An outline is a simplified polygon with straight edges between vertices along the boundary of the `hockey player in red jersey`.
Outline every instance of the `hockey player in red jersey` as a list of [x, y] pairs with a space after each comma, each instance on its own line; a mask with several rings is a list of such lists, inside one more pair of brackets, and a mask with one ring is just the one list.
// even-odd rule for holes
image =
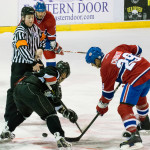
[[46, 46], [43, 53], [46, 60], [46, 66], [56, 66], [56, 60], [55, 62], [56, 54], [64, 55], [62, 47], [56, 42], [56, 22], [54, 17], [52, 13], [46, 10], [46, 6], [44, 2], [37, 2], [35, 6], [35, 18], [34, 23], [41, 29], [44, 34], [43, 33], [43, 38], [47, 39], [46, 40]]
[[[114, 86], [116, 81], [120, 83], [125, 84], [120, 100], [120, 104], [118, 108], [118, 112], [122, 119], [124, 126], [126, 130], [124, 137], [129, 137], [128, 140], [120, 144], [120, 148], [122, 149], [126, 148], [127, 149], [133, 148], [137, 149], [143, 146], [141, 138], [139, 132], [141, 130], [145, 130], [150, 133], [150, 121], [148, 115], [149, 109], [149, 105], [147, 101], [146, 95], [148, 94], [150, 87], [150, 64], [144, 57], [140, 57], [142, 50], [139, 46], [133, 45], [128, 45], [122, 44], [115, 48], [111, 51], [105, 55], [104, 54], [99, 47], [91, 47], [88, 51], [86, 55], [86, 62], [89, 63], [98, 68], [101, 68], [100, 72], [102, 80], [102, 95], [100, 99], [96, 108], [100, 115], [104, 115], [108, 110], [108, 106], [114, 95]], [[140, 123], [137, 126], [136, 121], [137, 119], [134, 114], [133, 110], [133, 106], [136, 106], [137, 111], [139, 118]]]

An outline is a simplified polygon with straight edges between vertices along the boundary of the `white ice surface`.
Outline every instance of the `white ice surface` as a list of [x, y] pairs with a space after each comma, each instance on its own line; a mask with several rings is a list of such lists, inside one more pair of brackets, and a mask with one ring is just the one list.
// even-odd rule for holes
[[[99, 99], [101, 95], [101, 80], [99, 74], [99, 70], [95, 68], [90, 65], [86, 64], [85, 59], [85, 54], [69, 53], [65, 53], [65, 56], [57, 56], [57, 61], [61, 60], [68, 61], [71, 67], [71, 76], [62, 83], [63, 99], [62, 99], [68, 108], [75, 110], [79, 117], [78, 123], [83, 130], [86, 127], [96, 114], [96, 110], [95, 108]], [[78, 32], [57, 32], [57, 40], [64, 50], [69, 51], [86, 51], [92, 46], [97, 46], [101, 47], [104, 53], [108, 52], [118, 45], [121, 44], [136, 44], [141, 46], [143, 50], [143, 56], [150, 61], [150, 28], [144, 29], [111, 30], [82, 31]], [[109, 110], [103, 117], [99, 117], [79, 142], [73, 143], [73, 150], [85, 150], [89, 149], [94, 150], [119, 150], [119, 144], [124, 140], [121, 136], [124, 129], [123, 125], [121, 121], [120, 117], [117, 112], [117, 107], [119, 103], [122, 88], [121, 86], [115, 94], [115, 96], [109, 106]], [[49, 134], [48, 138], [44, 138], [40, 135], [44, 132], [49, 132], [45, 124], [40, 118], [40, 117], [33, 113], [31, 117], [29, 118], [21, 125], [15, 130], [16, 138], [12, 142], [8, 143], [0, 143], [0, 150], [52, 150], [56, 149], [56, 144], [53, 135]], [[5, 109], [6, 97], [7, 89], [9, 88], [10, 68], [11, 64], [12, 50], [11, 44], [13, 36], [12, 33], [4, 33], [0, 35], [0, 103], [0, 133], [2, 129], [4, 124], [3, 114]], [[80, 135], [79, 131], [75, 124], [70, 123], [68, 120], [63, 118], [59, 115], [62, 125], [63, 129], [65, 130], [66, 136], [75, 137]], [[150, 150], [150, 136], [142, 136], [144, 148], [141, 150]], [[147, 97], [150, 99], [150, 92]]]

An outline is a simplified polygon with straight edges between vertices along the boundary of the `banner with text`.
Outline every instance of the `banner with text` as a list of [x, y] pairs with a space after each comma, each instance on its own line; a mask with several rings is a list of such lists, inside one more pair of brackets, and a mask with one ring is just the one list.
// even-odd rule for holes
[[150, 18], [150, 0], [124, 0], [124, 19], [126, 22], [126, 20], [128, 21], [131, 20], [129, 21], [134, 20], [149, 20]]
[[[81, 24], [98, 23], [113, 22], [113, 14], [114, 14], [113, 10], [114, 0], [71, 0], [44, 0], [47, 10], [51, 12], [54, 16], [56, 20], [57, 25], [76, 24]], [[22, 7], [26, 5], [33, 6], [34, 8], [34, 6], [38, 0], [19, 0], [19, 4], [18, 15], [19, 16], [18, 21], [18, 23], [21, 17], [20, 16]]]

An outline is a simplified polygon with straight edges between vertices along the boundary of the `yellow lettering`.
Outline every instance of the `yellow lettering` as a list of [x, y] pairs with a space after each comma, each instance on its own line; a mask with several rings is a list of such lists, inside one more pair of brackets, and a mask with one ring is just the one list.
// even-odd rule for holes
[[[127, 12], [132, 12], [133, 10], [137, 10], [138, 12], [142, 12], [143, 10], [143, 8], [142, 7], [134, 6], [133, 7], [129, 7], [127, 8]], [[150, 1], [150, 0], [149, 0], [149, 1]]]
[[148, 6], [150, 6], [150, 0], [148, 0]]

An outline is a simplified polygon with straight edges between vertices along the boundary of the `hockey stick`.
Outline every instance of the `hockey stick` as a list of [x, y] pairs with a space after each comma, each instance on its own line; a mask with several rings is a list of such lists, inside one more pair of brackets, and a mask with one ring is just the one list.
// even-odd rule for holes
[[[50, 90], [51, 91], [54, 93], [53, 89], [52, 88], [49, 84], [46, 83], [46, 84]], [[75, 123], [76, 125], [82, 134], [82, 131], [80, 127], [76, 121]], [[68, 112], [68, 109], [62, 101], [60, 100], [61, 103]]]
[[80, 136], [72, 138], [68, 137], [65, 137], [65, 139], [69, 142], [76, 142], [80, 140], [81, 138], [90, 127], [92, 125], [99, 115], [99, 113], [96, 114], [96, 115], [85, 129]]
[[73, 53], [77, 53], [86, 54], [86, 52], [76, 51], [65, 51], [63, 52]]
[[[69, 142], [75, 142], [79, 141], [86, 132], [94, 122], [97, 118], [99, 115], [99, 114], [98, 112], [89, 124], [81, 134], [80, 136], [72, 138], [68, 137], [65, 137], [65, 139]], [[114, 92], [115, 93], [120, 86], [121, 84], [120, 82], [115, 89]]]
[[[75, 123], [76, 125], [82, 134], [82, 131], [80, 127], [76, 121]], [[68, 109], [62, 101], [60, 101], [61, 103], [68, 112]]]
[[114, 93], [115, 95], [115, 93], [118, 89], [120, 87], [121, 83], [119, 83], [116, 88], [115, 87]]

